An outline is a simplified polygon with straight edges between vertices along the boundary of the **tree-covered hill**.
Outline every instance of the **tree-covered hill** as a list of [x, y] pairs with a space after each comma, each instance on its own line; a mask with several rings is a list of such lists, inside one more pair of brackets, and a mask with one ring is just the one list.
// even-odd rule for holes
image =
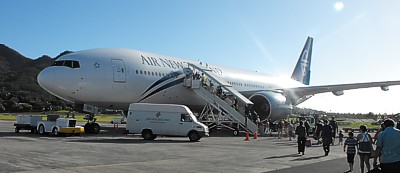
[[[37, 82], [37, 76], [42, 69], [51, 65], [54, 61], [54, 59], [46, 55], [45, 55], [33, 60], [24, 56], [3, 44], [0, 44], [0, 112], [38, 111], [45, 109], [56, 106], [59, 107], [65, 107], [68, 103], [53, 96], [41, 88]], [[70, 51], [65, 51], [55, 58], [60, 56], [72, 52]]]

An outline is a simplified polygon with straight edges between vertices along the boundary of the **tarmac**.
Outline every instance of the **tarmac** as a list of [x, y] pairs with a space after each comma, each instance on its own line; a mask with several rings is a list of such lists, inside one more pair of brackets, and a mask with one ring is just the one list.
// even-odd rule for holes
[[[145, 141], [138, 135], [124, 134], [124, 124], [115, 130], [111, 124], [101, 124], [101, 133], [96, 135], [83, 134], [79, 136], [71, 136], [57, 137], [49, 135], [42, 136], [21, 130], [20, 134], [14, 132], [13, 121], [0, 121], [0, 172], [55, 172], [59, 173], [92, 172], [172, 172], [249, 172], [294, 173], [300, 172], [319, 173], [336, 173], [348, 170], [348, 166], [342, 144], [331, 146], [331, 153], [325, 157], [321, 145], [315, 145], [316, 141], [313, 141], [314, 146], [306, 148], [305, 155], [298, 155], [296, 139], [290, 141], [286, 138], [280, 139], [276, 137], [259, 137], [255, 140], [252, 136], [249, 141], [245, 141], [244, 134], [234, 137], [230, 132], [222, 130], [212, 133], [210, 137], [203, 138], [198, 142], [190, 142], [188, 138], [168, 137], [158, 137], [153, 141]], [[354, 173], [360, 172], [357, 156]]]

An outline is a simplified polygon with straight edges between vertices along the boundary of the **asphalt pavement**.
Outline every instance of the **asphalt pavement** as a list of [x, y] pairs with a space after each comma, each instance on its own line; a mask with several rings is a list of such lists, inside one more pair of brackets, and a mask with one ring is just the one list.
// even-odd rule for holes
[[[280, 139], [273, 137], [260, 137], [256, 140], [251, 137], [249, 141], [244, 141], [244, 135], [233, 137], [230, 132], [219, 131], [211, 134], [211, 137], [203, 138], [198, 142], [189, 142], [189, 138], [167, 137], [159, 137], [154, 141], [144, 141], [140, 135], [124, 134], [124, 124], [115, 130], [111, 124], [102, 124], [101, 132], [97, 135], [66, 136], [62, 137], [46, 136], [41, 136], [27, 132], [14, 133], [13, 121], [0, 121], [0, 172], [114, 172], [191, 172], [195, 173], [202, 172], [269, 172], [278, 173], [301, 172], [319, 173], [342, 172], [348, 170], [346, 155], [343, 151], [343, 146], [332, 146], [330, 156], [324, 156], [321, 145], [315, 145], [306, 148], [305, 155], [298, 155], [296, 140], [290, 141], [286, 138]], [[358, 161], [356, 157], [355, 172], [359, 172]]]

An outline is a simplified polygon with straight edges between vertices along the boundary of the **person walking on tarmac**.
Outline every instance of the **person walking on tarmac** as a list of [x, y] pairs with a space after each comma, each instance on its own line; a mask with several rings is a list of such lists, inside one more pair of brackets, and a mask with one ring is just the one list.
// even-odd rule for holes
[[323, 122], [319, 121], [318, 121], [316, 125], [314, 134], [313, 135], [315, 140], [317, 140], [317, 144], [322, 144], [322, 141], [320, 140], [322, 128], [323, 126]]
[[399, 129], [394, 127], [395, 123], [392, 119], [388, 119], [384, 121], [385, 130], [381, 132], [377, 139], [377, 145], [375, 153], [375, 156], [373, 164], [376, 168], [377, 166], [377, 160], [379, 156], [380, 158], [380, 166], [382, 170], [382, 172], [386, 173], [399, 172], [400, 168], [400, 131]]
[[293, 121], [290, 121], [288, 125], [288, 129], [289, 141], [291, 141], [292, 136], [293, 138], [293, 134], [294, 128]]
[[282, 138], [283, 124], [282, 120], [280, 120], [277, 125], [278, 139], [281, 139]]
[[304, 118], [304, 125], [306, 129], [306, 134], [308, 138], [310, 132], [310, 128], [311, 128], [309, 123], [306, 118], [305, 120]]
[[337, 133], [338, 135], [338, 125], [335, 119], [335, 117], [332, 117], [330, 122], [329, 123], [329, 124], [332, 128], [332, 144], [333, 146], [335, 141], [336, 135]]
[[364, 173], [364, 163], [369, 173], [370, 169], [370, 163], [369, 161], [371, 153], [373, 149], [372, 142], [372, 137], [368, 134], [367, 130], [367, 126], [363, 125], [360, 126], [360, 131], [361, 133], [357, 135], [358, 148], [358, 152], [360, 159], [360, 163], [361, 173]]
[[329, 125], [327, 120], [324, 120], [324, 124], [322, 128], [322, 143], [323, 149], [325, 153], [325, 156], [329, 156], [328, 155], [330, 151], [330, 146], [332, 139], [332, 127]]
[[[348, 173], [353, 171], [354, 162], [355, 154], [356, 156], [357, 141], [358, 140], [354, 139], [354, 135], [353, 132], [349, 132], [348, 135], [348, 137], [344, 143], [344, 148], [343, 146], [344, 153], [345, 151], [347, 155], [347, 161], [349, 164], [349, 170], [344, 173]], [[347, 147], [347, 151], [346, 152], [346, 147]]]
[[297, 139], [298, 145], [298, 154], [302, 153], [302, 155], [304, 155], [306, 139], [306, 130], [305, 126], [304, 126], [302, 121], [301, 120], [299, 126], [297, 126], [295, 132], [298, 137], [297, 136], [298, 141]]

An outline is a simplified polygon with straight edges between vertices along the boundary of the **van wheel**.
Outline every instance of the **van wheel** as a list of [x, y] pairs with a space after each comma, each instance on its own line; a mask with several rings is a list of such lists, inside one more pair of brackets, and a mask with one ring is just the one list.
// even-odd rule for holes
[[192, 142], [195, 142], [199, 140], [200, 138], [199, 134], [197, 132], [193, 131], [194, 132], [190, 132], [188, 136], [189, 136], [189, 140]]
[[145, 140], [153, 140], [156, 139], [152, 137], [154, 136], [151, 130], [143, 130], [142, 132], [142, 136], [144, 139]]
[[45, 130], [44, 125], [40, 125], [39, 128], [39, 134], [41, 135], [45, 135]]
[[59, 136], [59, 134], [60, 136], [59, 131], [57, 127], [54, 127], [52, 131], [52, 132], [55, 136]]
[[157, 138], [157, 137], [158, 136], [153, 134], [151, 140], [153, 140]]
[[20, 127], [16, 126], [15, 129], [15, 133], [19, 133]]

